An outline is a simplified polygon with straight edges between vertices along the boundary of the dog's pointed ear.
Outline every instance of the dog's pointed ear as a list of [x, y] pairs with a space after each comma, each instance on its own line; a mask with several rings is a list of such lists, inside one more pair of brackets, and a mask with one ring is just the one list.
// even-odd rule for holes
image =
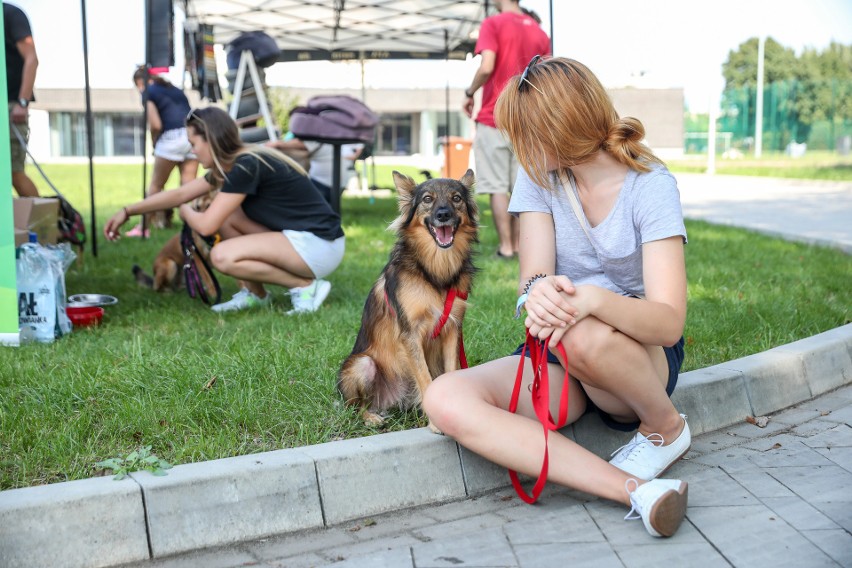
[[405, 213], [409, 208], [414, 198], [416, 186], [415, 182], [411, 177], [403, 175], [397, 171], [393, 171], [392, 174], [398, 193], [398, 203], [400, 212]]
[[472, 190], [475, 183], [475, 178], [473, 170], [468, 169], [459, 181], [466, 187], [470, 190]]

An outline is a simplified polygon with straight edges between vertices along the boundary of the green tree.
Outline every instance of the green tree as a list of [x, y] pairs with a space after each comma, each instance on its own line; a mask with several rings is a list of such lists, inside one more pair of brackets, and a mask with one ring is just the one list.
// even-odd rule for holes
[[[805, 49], [798, 58], [792, 49], [783, 46], [770, 37], [765, 41], [764, 78], [764, 125], [774, 125], [775, 131], [771, 136], [781, 148], [789, 141], [804, 142], [808, 140], [814, 123], [827, 120], [831, 124], [832, 138], [835, 120], [852, 120], [852, 47], [832, 42], [826, 50]], [[756, 103], [758, 39], [752, 38], [730, 51], [722, 69], [726, 87], [723, 97], [723, 122], [743, 139], [754, 133]]]
[[[739, 45], [737, 49], [729, 51], [728, 57], [722, 68], [725, 81], [725, 89], [737, 89], [745, 87], [756, 88], [757, 80], [758, 54], [758, 38], [754, 37]], [[794, 78], [794, 70], [797, 64], [797, 59], [794, 51], [790, 48], [786, 48], [769, 36], [765, 41], [764, 54], [764, 80], [765, 84]]]
[[289, 132], [289, 119], [291, 110], [300, 104], [298, 96], [283, 88], [269, 88], [270, 109], [274, 119], [282, 134]]

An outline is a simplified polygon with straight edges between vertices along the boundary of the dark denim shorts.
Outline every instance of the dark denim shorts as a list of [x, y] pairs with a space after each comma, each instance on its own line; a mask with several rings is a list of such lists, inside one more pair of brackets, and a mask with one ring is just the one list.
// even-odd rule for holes
[[[668, 364], [669, 374], [666, 388], [666, 392], [670, 397], [676, 386], [679, 374], [684, 358], [684, 339], [682, 336], [679, 341], [672, 347], [663, 347]], [[586, 413], [592, 412], [596, 412], [607, 426], [618, 431], [628, 432], [638, 429], [640, 422], [637, 421], [629, 423], [619, 422], [615, 420], [609, 415], [596, 406], [590, 399], [587, 399], [587, 404]], [[558, 358], [550, 351], [548, 351], [548, 363], [560, 365]], [[522, 343], [511, 355], [521, 355], [524, 345]], [[526, 356], [529, 357], [528, 351]]]

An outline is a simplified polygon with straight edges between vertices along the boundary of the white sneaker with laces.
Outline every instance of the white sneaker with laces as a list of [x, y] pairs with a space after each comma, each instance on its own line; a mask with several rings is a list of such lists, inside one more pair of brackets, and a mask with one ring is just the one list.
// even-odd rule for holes
[[680, 435], [669, 445], [664, 445], [665, 441], [660, 434], [653, 433], [646, 437], [638, 431], [629, 443], [619, 448], [612, 453], [610, 463], [634, 477], [644, 480], [651, 480], [659, 476], [687, 453], [691, 444], [691, 435], [685, 415], [681, 414], [684, 423], [684, 427]]
[[286, 313], [290, 315], [313, 312], [319, 308], [330, 292], [331, 286], [330, 282], [320, 279], [316, 279], [313, 283], [305, 287], [289, 289], [293, 306], [293, 309]]
[[258, 307], [269, 305], [271, 301], [271, 296], [268, 292], [264, 299], [257, 296], [246, 288], [243, 288], [232, 296], [232, 300], [214, 305], [210, 308], [214, 311], [218, 313], [243, 310]]
[[[636, 480], [631, 478], [625, 482], [625, 489], [628, 493], [632, 506], [631, 511], [623, 518], [626, 520], [641, 519], [647, 531], [654, 537], [670, 537], [677, 531], [685, 515], [688, 499], [688, 484], [682, 480], [660, 479], [655, 479], [640, 486]], [[635, 489], [630, 490], [631, 484]]]

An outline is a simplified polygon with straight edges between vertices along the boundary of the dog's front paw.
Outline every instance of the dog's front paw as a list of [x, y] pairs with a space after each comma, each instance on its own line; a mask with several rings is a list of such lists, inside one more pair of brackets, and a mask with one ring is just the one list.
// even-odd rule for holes
[[436, 434], [440, 435], [444, 435], [442, 431], [439, 430], [430, 420], [428, 424], [428, 427], [430, 431]]
[[370, 411], [364, 410], [362, 413], [362, 417], [366, 426], [370, 427], [374, 427], [381, 426], [384, 422], [384, 418], [378, 414]]

